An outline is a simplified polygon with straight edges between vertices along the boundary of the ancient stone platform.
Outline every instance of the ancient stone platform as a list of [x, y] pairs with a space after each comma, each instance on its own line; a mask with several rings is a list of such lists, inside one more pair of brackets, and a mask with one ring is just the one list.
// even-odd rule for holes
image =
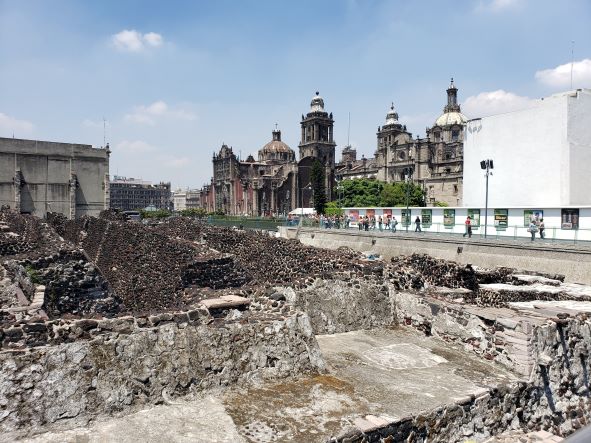
[[429, 338], [412, 329], [399, 328], [368, 331], [357, 331], [316, 337], [329, 367], [327, 374], [260, 384], [247, 388], [232, 387], [214, 396], [199, 397], [176, 401], [170, 405], [154, 407], [120, 418], [97, 422], [89, 428], [41, 435], [29, 442], [159, 442], [164, 440], [179, 442], [263, 442], [282, 441], [321, 442], [339, 433], [348, 426], [356, 426], [368, 430], [414, 414], [485, 393], [489, 388], [517, 380], [518, 376], [511, 372], [434, 338]]

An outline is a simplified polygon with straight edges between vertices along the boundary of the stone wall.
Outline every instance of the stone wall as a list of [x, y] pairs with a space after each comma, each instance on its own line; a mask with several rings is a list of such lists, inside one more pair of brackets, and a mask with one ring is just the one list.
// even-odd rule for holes
[[[324, 369], [324, 364], [307, 315], [300, 314], [274, 319], [249, 317], [249, 322], [214, 320], [197, 311], [147, 317], [95, 321], [87, 319], [70, 322], [51, 322], [39, 325], [48, 336], [63, 333], [62, 344], [32, 348], [26, 351], [4, 351], [0, 353], [0, 432], [16, 437], [34, 433], [50, 423], [54, 427], [79, 426], [102, 414], [117, 414], [146, 404], [161, 403], [171, 397], [208, 388], [258, 379], [275, 379]], [[68, 343], [74, 336], [75, 342]]]
[[328, 334], [391, 326], [397, 323], [388, 285], [382, 283], [382, 279], [367, 277], [362, 279], [357, 276], [344, 274], [339, 280], [330, 280], [316, 279], [310, 284], [296, 291], [290, 288], [282, 289], [287, 301], [308, 314], [315, 334]]

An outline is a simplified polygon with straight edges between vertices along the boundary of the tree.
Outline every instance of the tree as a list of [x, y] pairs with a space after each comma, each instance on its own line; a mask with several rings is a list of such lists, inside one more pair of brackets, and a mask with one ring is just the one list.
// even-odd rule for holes
[[331, 216], [343, 215], [344, 211], [338, 204], [338, 203], [333, 201], [328, 203], [327, 203], [325, 207], [325, 214]]
[[424, 192], [421, 186], [417, 184], [404, 182], [388, 183], [370, 179], [355, 179], [353, 180], [344, 180], [340, 182], [342, 197], [342, 206], [347, 207], [385, 207], [406, 206], [406, 202], [407, 189], [409, 196], [409, 206], [424, 206]]
[[321, 163], [316, 159], [312, 165], [311, 174], [311, 178], [310, 178], [313, 191], [314, 208], [315, 208], [317, 214], [324, 214], [325, 208], [327, 201], [325, 186], [325, 182], [324, 171]]

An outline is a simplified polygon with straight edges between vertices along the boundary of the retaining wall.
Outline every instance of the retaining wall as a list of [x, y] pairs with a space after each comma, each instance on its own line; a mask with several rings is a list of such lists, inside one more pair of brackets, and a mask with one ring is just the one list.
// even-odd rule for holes
[[334, 249], [345, 246], [361, 252], [374, 251], [388, 259], [393, 256], [420, 253], [465, 264], [470, 263], [481, 267], [492, 268], [500, 266], [508, 266], [519, 269], [527, 269], [554, 274], [564, 274], [567, 281], [591, 284], [591, 250], [561, 248], [557, 246], [549, 246], [540, 243], [528, 245], [495, 243], [486, 242], [475, 239], [451, 239], [419, 238], [418, 235], [408, 236], [395, 234], [386, 236], [352, 230], [338, 230], [302, 229], [280, 227], [278, 235], [288, 238], [298, 238], [303, 244], [323, 248]]
[[[287, 318], [268, 319], [252, 317], [246, 322], [206, 318], [196, 311], [147, 317], [106, 320], [82, 320], [71, 322], [39, 324], [46, 336], [49, 329], [62, 331], [63, 344], [0, 351], [0, 434], [13, 437], [32, 434], [48, 423], [60, 428], [85, 425], [90, 419], [102, 414], [115, 414], [148, 404], [161, 403], [168, 398], [198, 390], [256, 379], [273, 379], [324, 369], [324, 362], [307, 316], [300, 313]], [[16, 328], [3, 331], [5, 338]], [[28, 335], [32, 331], [20, 331]]]

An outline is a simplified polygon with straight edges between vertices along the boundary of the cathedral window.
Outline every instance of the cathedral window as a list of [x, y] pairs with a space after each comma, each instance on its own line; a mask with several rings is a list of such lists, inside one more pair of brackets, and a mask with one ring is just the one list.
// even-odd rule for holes
[[441, 137], [441, 133], [439, 132], [435, 132], [434, 135], [435, 141], [440, 141]]
[[398, 155], [399, 160], [404, 160], [406, 156], [404, 151], [400, 151], [399, 150]]
[[459, 137], [459, 130], [455, 129], [453, 130], [452, 131], [452, 141], [458, 141]]

